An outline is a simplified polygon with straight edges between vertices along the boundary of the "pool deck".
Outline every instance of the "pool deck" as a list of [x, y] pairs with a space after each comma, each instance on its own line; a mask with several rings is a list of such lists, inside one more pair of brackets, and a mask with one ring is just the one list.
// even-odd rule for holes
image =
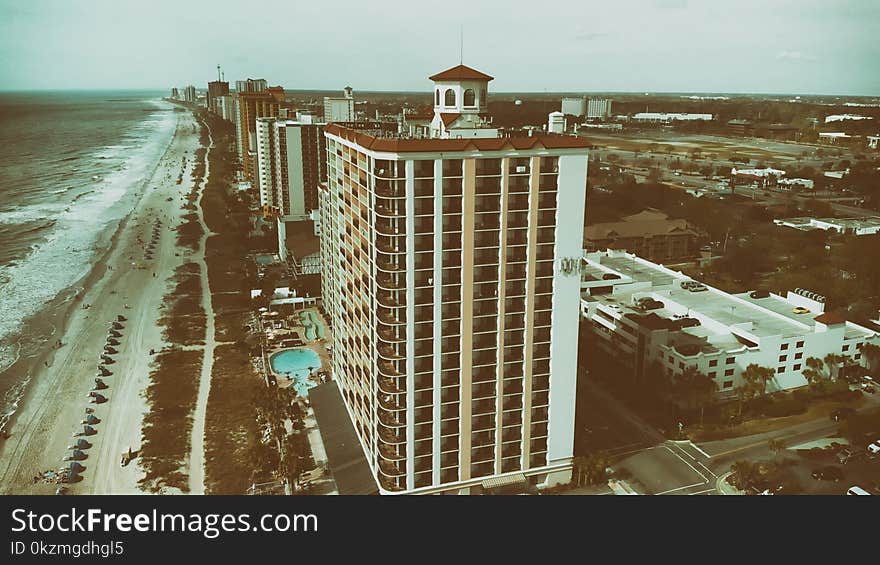
[[[332, 380], [332, 374], [330, 370], [330, 351], [326, 348], [330, 341], [325, 320], [319, 311], [315, 307], [295, 311], [292, 317], [294, 321], [293, 332], [304, 344], [300, 346], [267, 348], [265, 352], [266, 358], [266, 368], [274, 375], [279, 388], [284, 388], [293, 383], [293, 379], [289, 379], [273, 369], [269, 360], [275, 354], [287, 350], [307, 348], [317, 352], [321, 365], [320, 371], [327, 372], [328, 380]], [[305, 338], [305, 331], [299, 320], [301, 312], [310, 312], [320, 322], [324, 329], [324, 338], [311, 340]], [[317, 385], [321, 382], [311, 381]]]

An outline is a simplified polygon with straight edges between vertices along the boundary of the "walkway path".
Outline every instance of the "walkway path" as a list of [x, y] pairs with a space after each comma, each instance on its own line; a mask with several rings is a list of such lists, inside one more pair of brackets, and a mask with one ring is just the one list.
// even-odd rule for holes
[[192, 434], [190, 443], [191, 449], [189, 464], [189, 494], [205, 494], [205, 444], [204, 439], [207, 401], [209, 396], [215, 348], [216, 344], [214, 312], [211, 297], [206, 259], [206, 241], [213, 234], [205, 223], [202, 203], [210, 173], [210, 163], [209, 158], [213, 145], [213, 139], [211, 129], [205, 121], [209, 139], [205, 156], [205, 174], [197, 208], [197, 212], [203, 233], [198, 254], [196, 258], [201, 270], [202, 305], [206, 315], [205, 336], [205, 345], [203, 351], [203, 358], [197, 398], [193, 416]]

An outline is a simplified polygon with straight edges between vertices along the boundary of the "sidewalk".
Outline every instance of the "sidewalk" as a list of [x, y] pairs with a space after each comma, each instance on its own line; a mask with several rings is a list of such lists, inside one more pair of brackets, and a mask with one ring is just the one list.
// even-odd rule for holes
[[723, 495], [745, 495], [746, 493], [737, 489], [728, 483], [727, 482], [727, 478], [733, 473], [729, 472], [722, 475], [717, 478], [715, 487], [718, 494]]

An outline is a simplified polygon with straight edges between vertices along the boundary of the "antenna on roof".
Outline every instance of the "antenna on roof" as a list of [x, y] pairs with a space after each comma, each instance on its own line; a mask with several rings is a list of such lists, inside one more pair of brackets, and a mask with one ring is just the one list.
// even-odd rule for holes
[[221, 72], [221, 68], [219, 64], [217, 65], [218, 77], [218, 81], [222, 81]]
[[463, 64], [463, 24], [460, 24], [460, 64]]

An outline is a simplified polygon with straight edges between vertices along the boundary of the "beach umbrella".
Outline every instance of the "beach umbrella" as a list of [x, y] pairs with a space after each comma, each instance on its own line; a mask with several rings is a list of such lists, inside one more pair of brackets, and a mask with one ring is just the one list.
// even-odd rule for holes
[[124, 328], [124, 325], [118, 322], [114, 322], [113, 321], [112, 326], [115, 330], [120, 330]]
[[108, 376], [112, 375], [112, 372], [102, 365], [98, 365], [98, 370], [100, 375], [103, 376]]
[[101, 357], [103, 363], [108, 364], [112, 364], [116, 362], [113, 359], [106, 355], [102, 354]]
[[117, 340], [112, 338], [108, 338], [107, 343], [108, 345], [117, 346], [121, 343]]
[[72, 445], [67, 448], [70, 449], [88, 449], [93, 446], [87, 440], [80, 438]]
[[85, 453], [77, 449], [68, 452], [64, 457], [64, 461], [76, 461], [85, 459], [87, 457]]
[[109, 332], [109, 336], [114, 338], [118, 338], [122, 337], [122, 334], [119, 332], [115, 330], [112, 330]]
[[100, 418], [99, 420], [94, 414], [88, 414], [82, 421], [81, 423], [86, 424], [91, 424], [89, 425], [101, 423], [100, 422]]
[[97, 430], [96, 430], [92, 427], [88, 425], [84, 425], [83, 427], [83, 431], [79, 434], [77, 435], [82, 435], [86, 436], [93, 435], [97, 434]]
[[107, 345], [104, 348], [105, 352], [108, 354], [116, 354], [119, 352], [111, 346]]
[[117, 321], [122, 322], [126, 321], [127, 319], [126, 317], [120, 314], [121, 315], [117, 315]]

